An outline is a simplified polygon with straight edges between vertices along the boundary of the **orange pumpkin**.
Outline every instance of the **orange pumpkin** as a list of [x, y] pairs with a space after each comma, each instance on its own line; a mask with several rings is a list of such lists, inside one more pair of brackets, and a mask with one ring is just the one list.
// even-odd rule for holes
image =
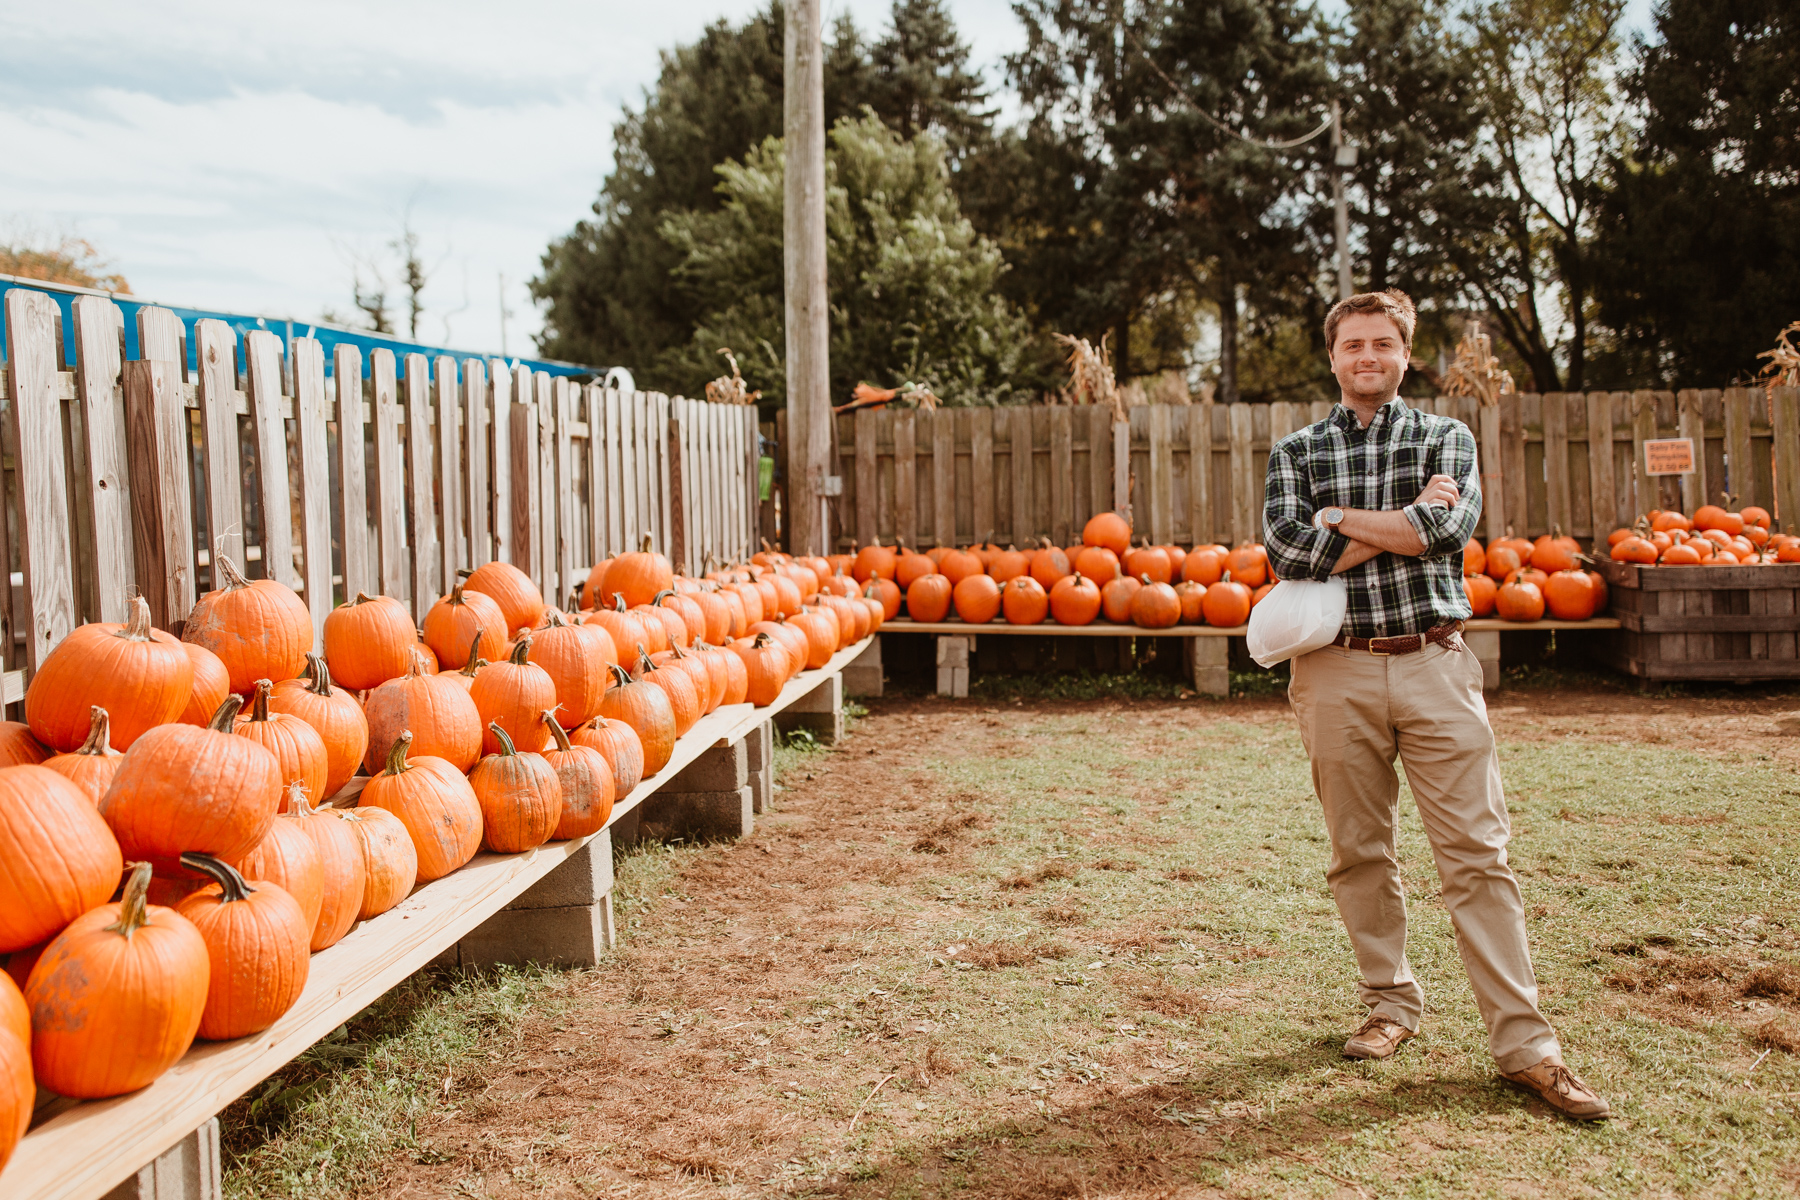
[[281, 767], [274, 755], [250, 738], [237, 736], [232, 730], [241, 702], [235, 695], [228, 697], [205, 729], [175, 723], [149, 730], [125, 755], [98, 810], [115, 835], [128, 862], [146, 858], [164, 875], [180, 876], [179, 855], [185, 851], [209, 854], [234, 865], [263, 839], [280, 806], [283, 793]]
[[1070, 560], [1063, 550], [1053, 545], [1048, 538], [1040, 538], [1040, 547], [1031, 554], [1030, 565], [1030, 575], [1048, 593], [1058, 581], [1072, 573]]
[[1166, 584], [1170, 583], [1174, 577], [1170, 562], [1164, 550], [1159, 546], [1151, 546], [1147, 541], [1138, 547], [1127, 552], [1122, 565], [1126, 574], [1141, 581], [1147, 577], [1150, 581]]
[[804, 612], [790, 623], [807, 636], [807, 654], [800, 664], [804, 668], [818, 669], [827, 664], [840, 645], [841, 628], [833, 616], [815, 607]]
[[[0, 1034], [11, 1032], [22, 1045], [28, 1047], [31, 1033], [29, 1009], [18, 986], [7, 972], [0, 970]], [[4, 1146], [6, 1133], [10, 1127], [5, 1117], [0, 1117], [0, 1146]], [[0, 1166], [4, 1160], [4, 1150], [0, 1150]], [[0, 1083], [0, 1094], [3, 1094], [4, 1083]], [[0, 1100], [0, 1106], [6, 1101]]]
[[307, 944], [317, 926], [324, 899], [325, 870], [317, 845], [291, 813], [273, 822], [263, 841], [243, 859], [238, 868], [245, 878], [252, 881], [266, 881], [280, 886], [299, 906], [307, 933]]
[[468, 591], [460, 578], [448, 594], [435, 602], [424, 618], [421, 635], [436, 656], [441, 669], [461, 669], [473, 656], [496, 659], [506, 652], [507, 618], [493, 598], [479, 591]]
[[560, 614], [551, 613], [548, 627], [537, 632], [528, 645], [526, 659], [544, 670], [551, 680], [556, 704], [571, 723], [580, 723], [595, 715], [610, 679], [609, 666], [619, 659], [609, 634], [600, 627], [565, 623]]
[[324, 655], [333, 675], [343, 686], [359, 691], [369, 689], [406, 672], [420, 637], [411, 615], [399, 601], [389, 596], [372, 597], [361, 592], [326, 616], [323, 629]]
[[[594, 749], [602, 755], [612, 774], [612, 803], [627, 797], [642, 779], [644, 772], [644, 753], [639, 737], [632, 727], [621, 721], [600, 716], [569, 732], [569, 739], [573, 744]], [[737, 656], [721, 649], [720, 654], [742, 665]]]
[[639, 550], [621, 555], [612, 560], [605, 577], [602, 592], [597, 598], [597, 603], [610, 606], [621, 595], [628, 608], [649, 604], [657, 594], [673, 587], [673, 568], [668, 558], [654, 550], [652, 534], [644, 532]]
[[1182, 566], [1181, 577], [1183, 581], [1210, 587], [1221, 579], [1226, 568], [1226, 555], [1213, 546], [1196, 546], [1185, 558]]
[[1124, 624], [1130, 621], [1132, 600], [1143, 585], [1139, 580], [1121, 574], [1101, 586], [1102, 610], [1107, 620], [1117, 624]]
[[740, 657], [746, 666], [747, 676], [746, 700], [756, 707], [767, 706], [778, 698], [789, 675], [788, 667], [789, 663], [788, 652], [774, 643], [766, 633], [757, 633], [753, 639], [744, 639], [733, 643], [730, 649]]
[[480, 758], [482, 721], [472, 694], [473, 686], [463, 687], [447, 676], [427, 674], [417, 667], [401, 678], [388, 681], [368, 694], [364, 707], [369, 729], [369, 742], [362, 761], [366, 773], [375, 774], [387, 760], [387, 751], [404, 731], [412, 733], [414, 751], [421, 756], [443, 758], [465, 772]]
[[894, 581], [903, 592], [909, 589], [912, 583], [921, 577], [937, 573], [937, 563], [928, 555], [916, 553], [903, 547], [896, 565]]
[[175, 721], [185, 708], [192, 688], [192, 666], [178, 639], [151, 626], [149, 605], [140, 595], [130, 598], [128, 619], [124, 624], [88, 623], [73, 630], [42, 660], [27, 689], [24, 704], [26, 722], [43, 745], [66, 754], [82, 745], [92, 729], [91, 709], [96, 706], [106, 709], [110, 718], [112, 744], [123, 751], [151, 727]]
[[1043, 586], [1032, 576], [1025, 574], [1010, 578], [1002, 590], [1002, 606], [1007, 623], [1015, 625], [1035, 625], [1043, 623], [1049, 614], [1049, 596]]
[[[635, 669], [632, 673], [634, 680], [659, 688], [667, 696], [674, 717], [677, 736], [687, 733], [702, 715], [699, 695], [691, 676], [686, 670], [657, 666], [648, 655], [640, 655]], [[540, 731], [547, 743], [549, 734], [540, 727]]]
[[353, 809], [326, 809], [321, 811], [348, 824], [354, 834], [363, 858], [365, 883], [357, 916], [359, 920], [368, 920], [391, 909], [407, 897], [418, 880], [418, 854], [409, 829], [397, 816], [379, 806], [360, 806]]
[[1755, 526], [1767, 530], [1771, 529], [1772, 517], [1768, 510], [1759, 506], [1745, 506], [1739, 514], [1747, 527]]
[[960, 618], [968, 624], [985, 624], [991, 621], [999, 614], [1001, 603], [999, 587], [993, 577], [983, 574], [969, 574], [953, 585], [953, 604]]
[[288, 783], [302, 782], [310, 799], [322, 805], [331, 797], [325, 789], [328, 775], [328, 761], [325, 743], [311, 725], [296, 716], [279, 712], [271, 712], [269, 701], [273, 686], [265, 679], [256, 683], [250, 714], [236, 720], [235, 732], [268, 750], [277, 760], [284, 794]]
[[1237, 627], [1247, 623], [1252, 605], [1252, 589], [1243, 583], [1235, 580], [1228, 571], [1217, 584], [1209, 586], [1202, 601], [1202, 611], [1207, 624], [1217, 627]]
[[1505, 545], [1496, 540], [1495, 544], [1490, 545], [1486, 553], [1485, 572], [1492, 578], [1499, 582], [1524, 565], [1524, 559], [1516, 548], [1510, 545]]
[[1484, 574], [1486, 565], [1486, 552], [1478, 538], [1470, 537], [1463, 549], [1463, 572], [1464, 576]]
[[613, 808], [615, 796], [615, 778], [613, 768], [600, 751], [591, 746], [573, 743], [551, 711], [543, 714], [552, 736], [552, 747], [542, 755], [554, 772], [560, 787], [561, 807], [557, 823], [551, 835], [551, 840], [567, 840], [588, 836], [604, 828]]
[[1718, 530], [1732, 536], [1742, 532], [1745, 520], [1742, 514], [1730, 512], [1719, 506], [1707, 504], [1697, 508], [1692, 518], [1692, 527], [1703, 531]]
[[0, 766], [32, 764], [40, 764], [49, 758], [52, 752], [37, 741], [23, 722], [0, 722]]
[[1610, 553], [1612, 558], [1617, 561], [1651, 564], [1658, 560], [1658, 549], [1649, 540], [1635, 535], [1631, 535], [1614, 544]]
[[617, 663], [610, 667], [615, 681], [602, 700], [601, 715], [625, 724], [635, 732], [639, 740], [643, 758], [642, 771], [644, 776], [654, 776], [671, 759], [677, 735], [675, 712], [667, 694], [655, 684], [635, 680]]
[[1130, 546], [1131, 527], [1127, 521], [1117, 513], [1108, 511], [1096, 514], [1084, 526], [1082, 537], [1083, 545], [1091, 547], [1102, 547], [1110, 550], [1116, 559], [1124, 557]]
[[31, 972], [24, 993], [33, 1016], [32, 1058], [37, 1083], [65, 1097], [99, 1099], [136, 1091], [158, 1078], [189, 1049], [201, 1024], [211, 979], [207, 944], [191, 923], [174, 910], [145, 903], [153, 868], [149, 863], [137, 862], [118, 903], [102, 904], [79, 916], [50, 943]]
[[953, 588], [966, 578], [983, 574], [983, 565], [979, 557], [969, 551], [953, 549], [946, 553], [939, 564], [939, 572], [949, 579]]
[[1552, 532], [1536, 539], [1529, 560], [1529, 565], [1548, 574], [1573, 568], [1579, 560], [1580, 547], [1575, 539], [1564, 536], [1559, 526], [1553, 526]]
[[1593, 617], [1599, 598], [1593, 586], [1591, 577], [1584, 571], [1577, 569], [1567, 569], [1554, 572], [1541, 587], [1545, 606], [1555, 620], [1582, 621]]
[[1028, 575], [1030, 571], [1031, 556], [1009, 545], [1007, 549], [995, 555], [989, 563], [987, 573], [1000, 585], [1013, 578]]
[[883, 621], [895, 619], [900, 612], [903, 593], [899, 587], [893, 580], [877, 576], [869, 582], [863, 594], [865, 598], [873, 600], [881, 606]]
[[1501, 585], [1496, 596], [1496, 613], [1502, 620], [1520, 622], [1531, 622], [1541, 619], [1545, 610], [1544, 594], [1537, 584], [1523, 579], [1514, 578]]
[[553, 835], [562, 815], [561, 785], [557, 774], [544, 757], [536, 753], [518, 753], [505, 729], [497, 722], [490, 725], [488, 732], [498, 744], [499, 752], [485, 756], [468, 777], [482, 810], [483, 847], [501, 853], [519, 853], [545, 843]]
[[1093, 580], [1097, 586], [1104, 587], [1107, 582], [1120, 576], [1122, 569], [1118, 556], [1109, 547], [1089, 546], [1081, 550], [1074, 561], [1074, 568], [1077, 573]]
[[932, 573], [918, 577], [906, 590], [906, 607], [908, 615], [914, 622], [933, 623], [945, 621], [952, 603], [954, 584], [943, 574]]
[[208, 985], [197, 1036], [209, 1040], [229, 1040], [266, 1030], [288, 1011], [301, 995], [308, 977], [310, 928], [297, 901], [278, 885], [264, 880], [253, 886], [234, 868], [210, 856], [190, 854], [182, 856], [183, 865], [214, 880], [182, 900], [174, 910], [189, 921], [206, 947], [209, 962]]
[[[687, 646], [705, 637], [706, 625], [704, 612], [692, 597], [670, 590], [658, 594], [652, 606], [671, 610], [678, 614], [684, 625], [687, 639], [681, 644]], [[784, 606], [790, 598], [796, 612], [801, 602], [797, 586], [790, 580], [777, 574], [771, 574], [769, 581], [778, 594], [779, 603]]]
[[107, 901], [118, 885], [123, 860], [118, 844], [86, 793], [59, 773], [38, 765], [0, 766], [0, 869], [0, 955], [42, 944], [83, 913]]
[[1680, 512], [1670, 510], [1668, 511], [1653, 511], [1650, 515], [1651, 529], [1656, 532], [1669, 532], [1677, 530], [1685, 531], [1693, 528], [1693, 523]]
[[1132, 623], [1144, 628], [1168, 628], [1177, 624], [1181, 617], [1181, 602], [1173, 587], [1165, 582], [1150, 580], [1146, 575], [1143, 587], [1132, 597], [1129, 614]]
[[109, 713], [97, 705], [91, 708], [91, 727], [88, 739], [75, 751], [46, 759], [43, 765], [73, 782], [96, 806], [110, 786], [122, 756], [109, 745]]
[[182, 638], [214, 652], [225, 666], [232, 692], [246, 695], [259, 678], [279, 681], [296, 677], [305, 666], [305, 655], [315, 645], [311, 615], [300, 597], [288, 586], [273, 579], [247, 580], [229, 558], [215, 553], [212, 561], [224, 585], [199, 598], [184, 625]]
[[1268, 581], [1268, 558], [1266, 550], [1262, 545], [1254, 543], [1244, 543], [1232, 550], [1226, 560], [1227, 569], [1233, 579], [1253, 589], [1260, 586]]
[[310, 841], [320, 865], [320, 904], [309, 944], [313, 951], [323, 950], [341, 940], [357, 921], [367, 880], [363, 854], [354, 832], [334, 815], [334, 809], [315, 809], [298, 783], [291, 786], [275, 825], [288, 825]]
[[306, 677], [275, 684], [269, 695], [268, 704], [270, 711], [296, 718], [310, 726], [319, 737], [325, 751], [325, 772], [321, 800], [334, 796], [355, 774], [367, 752], [370, 730], [364, 709], [350, 692], [336, 686], [323, 657], [309, 653], [309, 671]]
[[[4, 1169], [13, 1152], [29, 1127], [36, 1096], [36, 1086], [30, 1058], [29, 1024], [23, 1034], [0, 1027], [0, 1172]], [[10, 980], [0, 980], [0, 990], [13, 989]], [[19, 997], [18, 1004], [23, 1009], [23, 1000]]]
[[192, 682], [187, 702], [176, 720], [181, 723], [204, 727], [230, 692], [230, 677], [222, 661], [211, 650], [192, 642], [183, 642], [181, 646], [188, 656], [192, 672]]
[[422, 883], [442, 878], [468, 862], [480, 847], [483, 835], [481, 806], [466, 776], [450, 761], [434, 756], [409, 754], [414, 739], [405, 731], [389, 746], [385, 769], [369, 781], [358, 798], [358, 808], [381, 808], [395, 815], [409, 832], [418, 858], [417, 879]]
[[599, 602], [599, 598], [604, 592], [604, 579], [613, 559], [607, 558], [599, 561], [592, 568], [580, 591], [579, 608], [584, 610], [595, 608]]
[[1704, 539], [1697, 539], [1693, 541], [1671, 546], [1662, 553], [1658, 561], [1665, 565], [1675, 566], [1698, 565], [1704, 561], [1703, 557], [1696, 544], [1705, 545]]
[[1207, 588], [1203, 585], [1185, 580], [1173, 586], [1180, 606], [1180, 624], [1204, 624], [1204, 614], [1203, 603]]
[[1484, 573], [1466, 574], [1463, 580], [1465, 592], [1470, 604], [1473, 617], [1487, 617], [1494, 612], [1498, 586], [1492, 578]]
[[860, 583], [866, 583], [872, 578], [894, 579], [899, 560], [893, 550], [879, 545], [870, 545], [859, 550], [852, 566], [851, 574]]
[[1058, 581], [1050, 590], [1048, 599], [1051, 615], [1058, 624], [1069, 626], [1084, 626], [1092, 623], [1100, 614], [1103, 602], [1100, 587], [1085, 575], [1072, 574]]

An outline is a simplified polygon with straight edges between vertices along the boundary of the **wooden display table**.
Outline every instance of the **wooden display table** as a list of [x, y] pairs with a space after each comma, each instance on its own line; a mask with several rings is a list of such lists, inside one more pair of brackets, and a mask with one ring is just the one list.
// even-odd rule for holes
[[1645, 680], [1693, 680], [1738, 681], [1800, 678], [1800, 564], [1773, 564], [1754, 566], [1649, 566], [1600, 559], [1595, 568], [1608, 580], [1620, 631], [1608, 639], [1601, 655], [1612, 667]]

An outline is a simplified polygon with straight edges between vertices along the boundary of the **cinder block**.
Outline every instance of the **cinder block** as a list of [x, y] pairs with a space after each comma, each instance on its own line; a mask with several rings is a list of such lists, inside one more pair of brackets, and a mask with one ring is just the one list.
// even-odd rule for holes
[[776, 726], [783, 730], [806, 729], [822, 744], [834, 744], [843, 738], [843, 719], [842, 712], [843, 680], [838, 674], [823, 681], [811, 692], [801, 698], [775, 718]]
[[222, 1200], [222, 1178], [218, 1119], [210, 1118], [196, 1130], [106, 1195], [105, 1200]]
[[775, 738], [775, 728], [772, 720], [765, 720], [747, 735], [745, 740], [749, 770], [771, 772], [774, 760]]
[[964, 699], [967, 695], [969, 674], [966, 666], [951, 667], [947, 666], [939, 666], [937, 676], [937, 695]]
[[856, 658], [848, 666], [857, 667], [879, 666], [883, 664], [881, 644], [881, 638], [877, 635]]
[[641, 840], [640, 825], [641, 805], [618, 817], [609, 825], [608, 831], [615, 846], [630, 846]]
[[941, 636], [936, 639], [936, 661], [940, 669], [946, 667], [967, 667], [971, 639], [964, 637]]
[[604, 830], [509, 904], [508, 909], [565, 908], [595, 903], [611, 892], [614, 882], [612, 847], [610, 831]]
[[772, 799], [772, 769], [749, 772], [747, 783], [752, 795], [752, 810], [754, 815], [760, 815], [769, 810]]
[[569, 967], [594, 966], [607, 948], [611, 927], [609, 897], [591, 904], [556, 908], [510, 909], [499, 911], [460, 941], [459, 948], [464, 969], [500, 964], [515, 965], [530, 963]]
[[1221, 697], [1229, 697], [1229, 639], [1225, 637], [1207, 636], [1185, 637], [1190, 673], [1194, 688], [1200, 694]]
[[707, 792], [736, 790], [747, 783], [748, 758], [745, 742], [739, 742], [709, 749], [659, 790], [663, 792]]
[[1483, 691], [1489, 693], [1497, 692], [1501, 685], [1501, 664], [1500, 633], [1496, 631], [1473, 631], [1462, 634], [1466, 646], [1475, 654], [1483, 669]]
[[801, 697], [785, 709], [783, 713], [831, 713], [842, 709], [843, 683], [841, 675], [834, 675], [822, 681], [810, 692]]
[[745, 786], [734, 790], [714, 792], [659, 792], [648, 798], [641, 807], [640, 835], [647, 839], [705, 841], [735, 839], [750, 834], [754, 821], [754, 799], [750, 787]]
[[870, 666], [862, 666], [854, 663], [845, 667], [842, 672], [843, 687], [846, 694], [861, 697], [880, 697], [883, 693], [883, 669], [880, 665]]

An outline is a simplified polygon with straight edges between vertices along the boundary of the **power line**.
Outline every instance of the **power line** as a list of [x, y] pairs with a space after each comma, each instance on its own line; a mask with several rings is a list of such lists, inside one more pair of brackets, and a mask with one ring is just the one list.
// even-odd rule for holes
[[1221, 131], [1254, 146], [1270, 150], [1292, 149], [1308, 143], [1329, 131], [1334, 124], [1334, 117], [1329, 113], [1318, 127], [1301, 137], [1278, 141], [1262, 141], [1232, 128], [1213, 116], [1157, 64], [1132, 31], [1127, 27], [1125, 34], [1139, 54], [1157, 75], [1189, 105], [1198, 115]]

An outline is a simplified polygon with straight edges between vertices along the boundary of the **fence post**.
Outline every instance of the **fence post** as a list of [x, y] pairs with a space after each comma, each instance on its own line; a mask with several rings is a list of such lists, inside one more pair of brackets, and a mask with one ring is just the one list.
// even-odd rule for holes
[[334, 386], [339, 437], [339, 482], [342, 498], [337, 534], [342, 557], [342, 591], [346, 600], [375, 587], [376, 572], [369, 556], [368, 505], [364, 443], [365, 397], [361, 351], [353, 345], [340, 344], [334, 348]]
[[406, 588], [404, 515], [405, 501], [400, 431], [401, 413], [397, 397], [396, 359], [392, 351], [378, 347], [371, 352], [370, 365], [377, 495], [374, 510], [379, 556], [379, 583], [383, 594], [399, 599]]
[[317, 340], [300, 337], [292, 342], [293, 398], [300, 473], [301, 545], [305, 600], [314, 625], [316, 643], [322, 638], [323, 622], [334, 606], [327, 431], [329, 411], [325, 388], [323, 348]]
[[120, 376], [123, 353], [123, 318], [116, 304], [100, 296], [77, 296], [73, 302], [77, 357], [76, 380], [87, 470], [86, 486], [77, 488], [93, 568], [83, 574], [94, 582], [93, 619], [117, 624], [126, 620], [126, 594], [135, 579], [130, 528], [131, 495], [128, 482], [123, 408], [114, 400], [114, 387]]
[[[455, 583], [457, 571], [464, 563], [462, 488], [462, 439], [457, 362], [452, 356], [441, 355], [434, 361], [435, 406], [438, 481], [437, 485], [439, 560], [437, 566], [441, 592], [447, 593]], [[418, 609], [421, 620], [436, 596], [423, 599]]]
[[248, 406], [257, 460], [258, 497], [261, 509], [261, 576], [294, 587], [302, 583], [293, 565], [293, 528], [283, 393], [282, 340], [272, 332], [258, 329], [244, 333]]
[[[207, 499], [207, 550], [210, 557], [223, 553], [248, 572], [245, 544], [236, 402], [235, 336], [228, 325], [215, 319], [199, 319], [194, 324], [198, 369], [198, 401], [201, 415]], [[219, 572], [209, 568], [210, 586], [218, 587]]]
[[32, 671], [74, 626], [75, 621], [69, 511], [58, 381], [60, 315], [55, 301], [47, 294], [17, 287], [6, 294], [5, 317], [10, 395], [7, 418], [19, 498], [17, 527], [29, 622], [14, 621], [26, 627], [26, 667]]
[[1773, 388], [1770, 394], [1774, 457], [1777, 516], [1784, 531], [1800, 528], [1800, 388]]
[[187, 414], [182, 398], [178, 363], [139, 359], [124, 364], [124, 393], [127, 433], [131, 446], [131, 493], [138, 499], [132, 510], [135, 559], [155, 626], [178, 634], [196, 596]]

